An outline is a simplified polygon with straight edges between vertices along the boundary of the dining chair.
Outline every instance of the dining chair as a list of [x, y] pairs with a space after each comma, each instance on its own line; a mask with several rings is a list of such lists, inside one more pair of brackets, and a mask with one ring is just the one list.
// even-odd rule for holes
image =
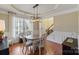
[[[23, 54], [26, 54], [28, 49], [30, 50], [28, 51], [31, 51], [32, 41], [25, 38], [23, 33], [20, 33], [20, 36], [23, 42], [23, 46], [22, 51]], [[25, 49], [25, 50], [24, 51], [24, 49]]]
[[[32, 41], [25, 38], [22, 38], [23, 42], [23, 47], [22, 51], [25, 55], [28, 51], [29, 50], [31, 52]], [[26, 49], [25, 51], [23, 50]]]

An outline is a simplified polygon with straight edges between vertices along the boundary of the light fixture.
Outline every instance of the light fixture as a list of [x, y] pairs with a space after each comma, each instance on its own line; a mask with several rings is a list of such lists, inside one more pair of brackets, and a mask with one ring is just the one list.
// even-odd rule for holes
[[40, 19], [39, 21], [40, 17], [38, 17], [38, 8], [39, 4], [37, 4], [33, 6], [34, 10], [34, 15], [32, 21], [32, 22], [36, 22], [40, 21]]

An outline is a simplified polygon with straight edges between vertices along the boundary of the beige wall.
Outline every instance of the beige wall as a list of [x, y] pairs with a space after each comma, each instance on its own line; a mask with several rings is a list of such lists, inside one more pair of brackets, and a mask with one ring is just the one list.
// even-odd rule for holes
[[78, 35], [79, 33], [79, 11], [78, 13]]
[[54, 31], [58, 31], [71, 32], [77, 32], [78, 34], [78, 12], [75, 12], [67, 14], [56, 16], [54, 16], [55, 26], [54, 27]]

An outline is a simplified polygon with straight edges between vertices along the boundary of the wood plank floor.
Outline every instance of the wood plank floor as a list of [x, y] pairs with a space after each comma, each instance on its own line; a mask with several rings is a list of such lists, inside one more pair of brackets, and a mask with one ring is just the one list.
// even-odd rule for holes
[[46, 46], [47, 54], [50, 55], [62, 55], [62, 45], [54, 42], [48, 41], [46, 41]]
[[[54, 42], [51, 42], [51, 41], [46, 41], [46, 44], [45, 44], [45, 49], [44, 48], [41, 48], [41, 50], [42, 52], [45, 52], [45, 55], [62, 55], [62, 45], [58, 44]], [[24, 53], [22, 52], [23, 44], [19, 43], [18, 44], [14, 44], [14, 45], [10, 46], [10, 48], [9, 48], [9, 53], [10, 55], [24, 55]], [[39, 50], [37, 50], [34, 55], [38, 55], [39, 53], [38, 52]], [[26, 53], [27, 56], [29, 54], [29, 49], [28, 52]], [[30, 55], [33, 55], [32, 53]], [[25, 51], [25, 50], [24, 50]], [[43, 54], [44, 54], [44, 53]]]

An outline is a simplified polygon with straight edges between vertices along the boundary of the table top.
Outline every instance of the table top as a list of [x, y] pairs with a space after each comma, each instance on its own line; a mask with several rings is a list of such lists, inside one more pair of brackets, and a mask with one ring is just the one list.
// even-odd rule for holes
[[27, 39], [33, 39], [35, 38], [31, 35], [25, 36]]
[[72, 38], [68, 38], [63, 42], [63, 46], [64, 45], [68, 46], [72, 48], [78, 47], [78, 39]]
[[0, 44], [0, 50], [3, 50], [9, 48], [9, 47], [7, 39], [3, 39], [3, 40]]
[[33, 35], [30, 35], [24, 37], [31, 40], [35, 39], [34, 40], [38, 39], [45, 38], [45, 34], [43, 34], [43, 35], [37, 38], [38, 37], [33, 37]]
[[29, 40], [36, 40], [40, 38], [37, 38], [33, 37], [33, 35], [29, 35], [24, 38], [27, 38]]

